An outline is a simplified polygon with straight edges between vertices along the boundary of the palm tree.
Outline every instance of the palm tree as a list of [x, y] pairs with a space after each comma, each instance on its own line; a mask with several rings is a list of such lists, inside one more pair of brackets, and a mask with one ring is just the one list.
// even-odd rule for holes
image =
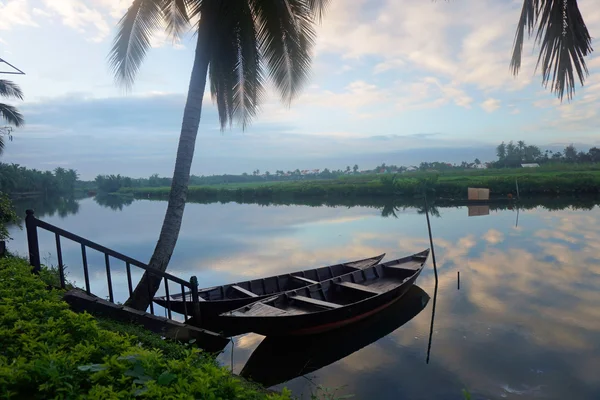
[[[264, 94], [265, 82], [268, 75], [280, 93], [284, 103], [289, 105], [307, 79], [311, 61], [311, 51], [315, 38], [315, 24], [321, 17], [329, 0], [139, 0], [135, 0], [119, 23], [119, 29], [109, 58], [118, 83], [129, 89], [151, 43], [151, 36], [165, 24], [168, 34], [174, 38], [181, 36], [193, 20], [197, 38], [195, 53], [167, 209], [160, 235], [149, 264], [151, 268], [165, 271], [174, 250], [180, 230], [187, 195], [190, 172], [201, 114], [203, 98], [208, 76], [212, 98], [216, 101], [222, 130], [236, 118], [244, 129], [258, 112], [259, 103]], [[126, 305], [145, 311], [161, 280], [149, 277], [146, 272]]]
[[575, 90], [575, 84], [574, 69], [582, 85], [588, 72], [584, 57], [590, 54], [593, 50], [591, 46], [591, 38], [578, 7], [576, 0], [523, 0], [523, 6], [516, 32], [512, 58], [510, 66], [514, 75], [518, 74], [521, 64], [521, 58], [525, 29], [530, 37], [537, 26], [536, 42], [541, 45], [536, 68], [542, 65], [542, 78], [543, 84], [546, 88], [552, 76], [552, 81], [551, 91], [557, 94], [561, 101], [566, 91], [569, 101]]
[[[24, 124], [24, 119], [21, 113], [13, 106], [4, 103], [0, 103], [0, 117], [5, 120], [5, 122], [12, 126], [19, 127]], [[23, 93], [18, 85], [10, 81], [4, 80], [0, 80], [0, 97], [11, 98], [15, 98], [23, 100]], [[4, 136], [11, 138], [12, 127], [8, 126], [9, 127], [0, 127], [0, 155], [2, 154], [5, 146], [4, 140]]]

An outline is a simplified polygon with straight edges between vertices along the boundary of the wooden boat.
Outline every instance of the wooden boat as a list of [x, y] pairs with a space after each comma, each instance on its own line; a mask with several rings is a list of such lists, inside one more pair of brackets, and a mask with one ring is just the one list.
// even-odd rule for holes
[[[282, 292], [303, 287], [328, 279], [349, 273], [378, 264], [384, 257], [385, 253], [378, 256], [354, 261], [312, 269], [230, 284], [203, 289], [199, 289], [200, 310], [203, 324], [207, 323], [213, 318], [224, 312], [232, 310]], [[170, 306], [171, 310], [183, 314], [185, 309], [183, 302], [187, 302], [187, 310], [192, 310], [191, 292], [186, 292], [184, 297], [181, 293], [170, 296], [168, 303], [166, 296], [156, 297], [152, 301], [166, 308]]]
[[265, 387], [270, 387], [313, 372], [340, 360], [381, 339], [410, 321], [420, 313], [426, 306], [431, 298], [419, 286], [413, 285], [401, 299], [382, 311], [363, 320], [339, 330], [330, 331], [319, 334], [290, 337], [282, 337], [272, 336], [265, 338], [253, 352], [241, 371], [240, 375], [249, 380], [259, 383]]
[[375, 314], [403, 296], [414, 283], [422, 270], [429, 254], [429, 249], [417, 254], [373, 266], [298, 289], [288, 291], [222, 314], [218, 318], [215, 326], [226, 331], [230, 329], [261, 334], [266, 336], [299, 335], [317, 333], [335, 329]]

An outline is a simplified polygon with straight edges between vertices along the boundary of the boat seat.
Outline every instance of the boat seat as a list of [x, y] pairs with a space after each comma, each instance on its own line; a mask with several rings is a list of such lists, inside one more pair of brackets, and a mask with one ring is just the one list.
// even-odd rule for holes
[[318, 282], [301, 276], [293, 275], [292, 274], [292, 278], [303, 282], [305, 283], [312, 284], [316, 284], [320, 282]]
[[298, 295], [296, 295], [291, 297], [294, 301], [304, 303], [321, 307], [329, 309], [334, 309], [342, 307], [342, 305], [325, 301], [320, 300], [307, 297]]
[[241, 287], [236, 285], [232, 285], [231, 287], [235, 290], [249, 297], [259, 297], [258, 295]]
[[339, 286], [356, 290], [373, 294], [380, 294], [383, 292], [375, 288], [363, 285], [350, 282], [334, 282], [334, 284]]

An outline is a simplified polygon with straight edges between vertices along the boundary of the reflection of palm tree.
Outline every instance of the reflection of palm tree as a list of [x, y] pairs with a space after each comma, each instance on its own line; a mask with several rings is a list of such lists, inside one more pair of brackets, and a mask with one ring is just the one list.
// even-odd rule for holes
[[[433, 205], [429, 204], [428, 210], [430, 215], [440, 218], [441, 216], [437, 207]], [[425, 214], [427, 210], [425, 206], [425, 205], [422, 206], [417, 208], [417, 213], [420, 214]]]
[[395, 218], [398, 218], [396, 211], [398, 211], [398, 210], [397, 206], [396, 208], [393, 203], [389, 203], [384, 205], [381, 212], [381, 216], [385, 218], [392, 216]]
[[[164, 25], [169, 35], [179, 38], [194, 18], [199, 18], [196, 31], [197, 43], [185, 108], [167, 209], [157, 245], [149, 263], [151, 268], [165, 272], [177, 242], [187, 197], [190, 172], [201, 114], [205, 89], [208, 76], [212, 96], [216, 101], [220, 122], [223, 129], [236, 118], [245, 128], [257, 113], [260, 101], [264, 95], [267, 74], [274, 83], [285, 103], [289, 103], [299, 92], [308, 75], [315, 36], [314, 23], [321, 14], [328, 0], [217, 1], [181, 0], [135, 0], [121, 21], [110, 59], [118, 81], [127, 87], [131, 85], [151, 43], [152, 34]], [[126, 305], [145, 310], [152, 300], [150, 294], [155, 293], [160, 285], [160, 280], [150, 279], [146, 272]]]

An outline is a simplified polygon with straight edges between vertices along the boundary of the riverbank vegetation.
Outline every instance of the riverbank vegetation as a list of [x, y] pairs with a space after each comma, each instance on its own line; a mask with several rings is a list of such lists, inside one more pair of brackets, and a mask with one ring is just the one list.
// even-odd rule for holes
[[76, 170], [59, 167], [52, 171], [42, 171], [35, 169], [31, 169], [15, 164], [0, 163], [0, 191], [12, 197], [29, 196], [73, 196], [75, 191], [78, 180], [78, 175]]
[[166, 341], [142, 329], [105, 320], [96, 320], [92, 315], [73, 313], [62, 299], [62, 292], [56, 289], [48, 290], [47, 285], [54, 275], [45, 269], [39, 277], [31, 274], [29, 265], [25, 260], [9, 257], [0, 259], [0, 392], [5, 399], [66, 399], [71, 398], [94, 399], [170, 398], [191, 399], [289, 399], [289, 393], [270, 393], [237, 378], [218, 365], [213, 357], [187, 345]]
[[[554, 168], [483, 170], [435, 172], [412, 172], [403, 174], [367, 175], [349, 176], [331, 180], [233, 185], [190, 186], [187, 199], [203, 201], [231, 201], [244, 202], [305, 200], [310, 198], [335, 199], [344, 198], [349, 199], [411, 197], [420, 196], [425, 188], [434, 197], [450, 197], [460, 199], [466, 198], [468, 187], [490, 188], [491, 196], [500, 197], [517, 196], [517, 182], [520, 196], [579, 194], [593, 194], [600, 193], [600, 165], [587, 165], [585, 171], [573, 166], [569, 168]], [[138, 197], [164, 197], [169, 195], [170, 187], [159, 188], [123, 188], [119, 190], [124, 193], [131, 193]]]

